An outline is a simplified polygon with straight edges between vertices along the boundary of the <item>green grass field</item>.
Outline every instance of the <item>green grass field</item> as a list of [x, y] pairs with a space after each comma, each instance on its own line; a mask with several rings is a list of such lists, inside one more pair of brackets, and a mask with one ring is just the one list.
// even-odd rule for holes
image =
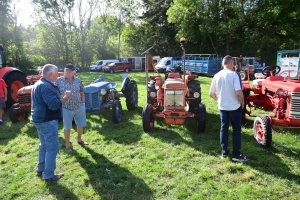
[[[217, 105], [208, 95], [211, 77], [199, 77], [202, 89], [202, 101], [207, 107], [207, 121], [205, 133], [200, 134], [196, 133], [196, 120], [188, 119], [184, 126], [172, 125], [166, 125], [162, 119], [156, 120], [155, 129], [150, 133], [144, 133], [142, 125], [142, 109], [146, 102], [146, 84], [144, 72], [131, 72], [132, 79], [137, 80], [139, 93], [139, 107], [134, 111], [126, 111], [125, 99], [122, 99], [123, 113], [123, 121], [117, 125], [113, 123], [110, 109], [98, 114], [87, 114], [87, 124], [82, 138], [91, 144], [83, 148], [76, 143], [76, 130], [73, 126], [71, 137], [73, 143], [74, 151], [66, 153], [65, 149], [62, 124], [60, 124], [59, 137], [61, 145], [61, 149], [57, 157], [57, 172], [64, 172], [65, 176], [56, 183], [46, 183], [39, 178], [35, 174], [39, 141], [37, 133], [30, 120], [22, 121], [13, 125], [9, 120], [7, 110], [4, 118], [5, 122], [0, 128], [0, 199], [127, 199], [170, 199], [213, 199], [284, 199], [293, 200], [300, 199], [300, 135], [299, 130], [289, 129], [274, 129], [272, 146], [267, 149], [263, 149], [258, 146], [253, 136], [252, 126], [254, 118], [247, 117], [246, 122], [243, 126], [242, 152], [250, 157], [251, 161], [244, 163], [234, 163], [227, 159], [220, 159], [219, 131], [220, 123]], [[118, 83], [119, 90], [122, 82], [121, 73], [105, 74], [97, 72], [85, 72], [77, 74], [86, 85], [101, 74], [107, 79], [110, 79]]]

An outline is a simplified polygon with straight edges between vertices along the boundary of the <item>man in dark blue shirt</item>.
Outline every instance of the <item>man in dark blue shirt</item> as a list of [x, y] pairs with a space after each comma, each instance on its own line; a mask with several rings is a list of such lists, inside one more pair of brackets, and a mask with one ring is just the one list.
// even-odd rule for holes
[[66, 91], [65, 96], [62, 98], [59, 92], [58, 87], [54, 84], [57, 79], [58, 75], [58, 68], [54, 65], [48, 64], [43, 67], [42, 72], [42, 78], [36, 83], [32, 89], [31, 98], [32, 105], [31, 110], [32, 121], [37, 130], [40, 141], [38, 159], [37, 171], [37, 175], [41, 177], [46, 181], [56, 181], [60, 179], [64, 174], [62, 173], [58, 174], [54, 174], [56, 167], [56, 156], [60, 148], [58, 137], [58, 120], [61, 120], [61, 107], [67, 100], [71, 98], [72, 94], [70, 91]]

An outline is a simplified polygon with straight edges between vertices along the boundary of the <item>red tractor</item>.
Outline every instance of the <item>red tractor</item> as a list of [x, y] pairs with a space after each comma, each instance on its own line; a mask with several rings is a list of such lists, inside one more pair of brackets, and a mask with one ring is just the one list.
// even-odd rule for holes
[[[172, 72], [167, 75], [164, 84], [160, 74], [156, 75], [150, 76], [151, 79], [148, 83], [148, 74], [146, 70], [146, 77], [147, 87], [147, 103], [144, 107], [142, 112], [143, 126], [144, 132], [151, 132], [154, 127], [155, 118], [159, 117], [164, 118], [165, 124], [177, 124], [179, 125], [184, 124], [186, 118], [192, 118], [196, 119], [197, 123], [196, 130], [200, 133], [205, 131], [206, 117], [206, 108], [204, 104], [201, 104], [201, 91], [200, 82], [195, 79], [199, 76], [184, 71], [184, 76], [182, 79], [180, 73], [176, 73]], [[184, 52], [183, 44], [186, 39], [182, 38], [181, 41], [183, 52]]]
[[9, 107], [15, 103], [17, 102], [17, 93], [19, 89], [27, 85], [27, 81], [26, 76], [23, 72], [17, 69], [10, 66], [11, 65], [10, 63], [6, 63], [4, 52], [0, 50], [0, 78], [1, 78], [6, 82], [7, 86], [7, 97], [6, 106]]
[[[251, 108], [265, 110], [263, 111], [273, 112], [272, 116], [259, 115], [255, 118], [253, 126], [254, 136], [259, 145], [265, 148], [269, 147], [271, 145], [272, 137], [272, 128], [300, 128], [300, 75], [299, 71], [292, 70], [288, 70], [280, 72], [281, 68], [278, 66], [268, 66], [262, 70], [262, 76], [260, 77], [256, 74], [257, 79], [253, 80], [253, 85], [251, 88], [249, 81], [243, 81], [245, 101], [245, 108], [243, 111], [243, 118], [247, 113], [251, 117]], [[290, 73], [298, 73], [298, 79], [291, 79]]]

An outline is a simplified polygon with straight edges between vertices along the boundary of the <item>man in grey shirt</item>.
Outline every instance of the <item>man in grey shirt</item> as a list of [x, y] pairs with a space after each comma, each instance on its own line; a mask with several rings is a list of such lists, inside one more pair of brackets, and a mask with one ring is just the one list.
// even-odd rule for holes
[[64, 76], [58, 78], [56, 82], [59, 89], [61, 95], [63, 96], [68, 89], [72, 92], [72, 96], [63, 106], [63, 116], [64, 132], [66, 147], [66, 151], [72, 151], [73, 149], [72, 145], [70, 141], [70, 130], [72, 127], [72, 122], [74, 118], [77, 126], [77, 134], [78, 132], [77, 140], [78, 144], [83, 145], [88, 145], [88, 143], [82, 140], [83, 127], [86, 126], [86, 117], [85, 104], [84, 87], [81, 80], [74, 75], [76, 74], [75, 67], [71, 64], [67, 64], [64, 70]]

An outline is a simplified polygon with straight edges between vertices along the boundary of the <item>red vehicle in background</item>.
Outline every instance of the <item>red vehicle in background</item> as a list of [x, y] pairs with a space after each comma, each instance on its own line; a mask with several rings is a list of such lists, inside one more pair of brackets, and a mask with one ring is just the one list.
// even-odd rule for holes
[[112, 63], [107, 66], [105, 66], [101, 69], [103, 70], [101, 71], [108, 72], [112, 73], [120, 71], [130, 72], [128, 71], [132, 70], [132, 64], [128, 62], [115, 62], [117, 63]]

